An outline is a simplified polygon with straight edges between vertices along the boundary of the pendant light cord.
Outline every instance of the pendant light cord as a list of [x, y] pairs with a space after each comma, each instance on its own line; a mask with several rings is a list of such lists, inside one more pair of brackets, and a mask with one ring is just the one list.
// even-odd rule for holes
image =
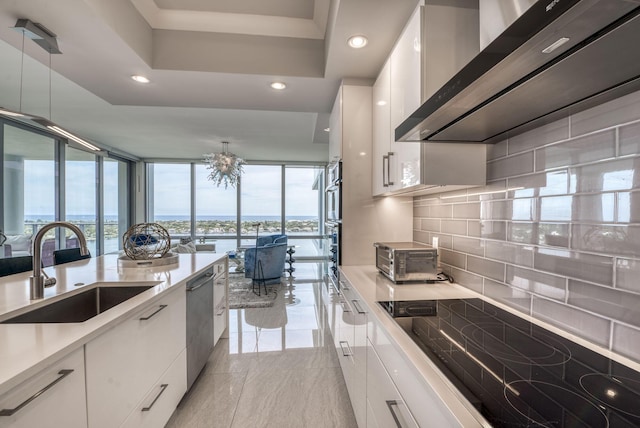
[[20, 80], [19, 104], [19, 113], [22, 113], [22, 107], [23, 85], [24, 63], [24, 56], [25, 38], [25, 34], [23, 30], [22, 35], [22, 40], [21, 59]]

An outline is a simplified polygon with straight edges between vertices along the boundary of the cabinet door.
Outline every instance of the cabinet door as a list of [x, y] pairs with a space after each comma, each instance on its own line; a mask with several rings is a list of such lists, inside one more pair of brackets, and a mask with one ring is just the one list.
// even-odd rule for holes
[[186, 350], [183, 350], [169, 368], [153, 386], [123, 424], [122, 428], [151, 428], [164, 426], [175, 410], [178, 404], [183, 396], [187, 386], [184, 374], [184, 370], [186, 363]]
[[352, 314], [351, 318], [347, 318], [348, 322], [354, 325], [350, 327], [352, 330], [352, 340], [351, 349], [352, 355], [351, 384], [349, 390], [350, 397], [358, 425], [363, 428], [366, 424], [366, 392], [367, 354], [367, 309], [357, 293], [346, 280], [343, 286], [343, 296], [348, 304]]
[[83, 348], [81, 348], [70, 355], [55, 363], [0, 397], [0, 427], [23, 428], [57, 428], [61, 427], [70, 428], [82, 428], [87, 426], [84, 360]]
[[228, 287], [228, 281], [227, 262], [225, 258], [225, 261], [214, 265], [214, 294], [213, 298], [214, 310], [214, 346], [223, 335], [227, 327], [228, 309], [227, 293]]
[[369, 408], [369, 414], [367, 420], [367, 427], [399, 427], [406, 428], [418, 426], [413, 418], [400, 394], [396, 388], [370, 342], [367, 348], [367, 374], [366, 385], [367, 397]]
[[[186, 297], [185, 286], [178, 287], [159, 300], [145, 307], [120, 324], [85, 345], [86, 358], [87, 398], [89, 425], [93, 428], [102, 427], [109, 428], [121, 425], [129, 414], [133, 412], [140, 401], [186, 346]], [[186, 365], [183, 371], [186, 386]]]
[[332, 161], [342, 159], [342, 87], [340, 87], [335, 100], [333, 108], [330, 115], [329, 149], [329, 161]]
[[421, 176], [420, 159], [420, 144], [395, 142], [395, 128], [417, 109], [421, 106], [421, 30], [422, 6], [419, 6], [413, 14], [392, 52], [390, 59], [391, 68], [390, 72], [391, 102], [391, 125], [392, 141], [390, 151], [394, 153], [395, 170], [393, 167], [395, 189], [401, 189], [419, 184]]
[[396, 183], [389, 176], [391, 171], [396, 172], [395, 165], [389, 165], [390, 158], [394, 160], [398, 157], [388, 155], [391, 150], [390, 144], [393, 139], [391, 125], [390, 108], [391, 110], [390, 89], [390, 63], [388, 60], [380, 73], [373, 87], [373, 102], [372, 111], [373, 129], [372, 142], [373, 146], [372, 155], [372, 192], [374, 196], [380, 195], [391, 190], [390, 182]]

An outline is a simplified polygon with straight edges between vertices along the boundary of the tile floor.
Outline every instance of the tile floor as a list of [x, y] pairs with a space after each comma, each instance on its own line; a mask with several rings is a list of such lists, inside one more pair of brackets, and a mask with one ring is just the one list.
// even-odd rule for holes
[[284, 294], [278, 297], [273, 307], [260, 309], [236, 309], [230, 311], [229, 338], [220, 340], [196, 383], [177, 408], [166, 427], [171, 428], [196, 428], [203, 427], [226, 428], [267, 427], [344, 428], [357, 427], [329, 329], [327, 316], [322, 305], [321, 294], [323, 267], [320, 263], [296, 263], [295, 279], [289, 282]]

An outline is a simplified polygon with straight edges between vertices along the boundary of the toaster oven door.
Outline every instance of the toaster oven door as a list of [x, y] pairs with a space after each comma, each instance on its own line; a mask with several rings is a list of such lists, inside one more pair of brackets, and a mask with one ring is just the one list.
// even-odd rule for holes
[[376, 246], [376, 267], [384, 274], [388, 277], [393, 280], [394, 279], [393, 264], [393, 251], [386, 247], [380, 246]]

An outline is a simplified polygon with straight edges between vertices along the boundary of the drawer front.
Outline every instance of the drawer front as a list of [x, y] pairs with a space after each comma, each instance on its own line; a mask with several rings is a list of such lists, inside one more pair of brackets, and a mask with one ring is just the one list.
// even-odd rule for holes
[[84, 361], [84, 349], [80, 348], [68, 356], [58, 361], [7, 393], [0, 397], [0, 408], [5, 416], [0, 416], [0, 427], [23, 428], [57, 428], [61, 427], [70, 428], [86, 428], [87, 424]]
[[228, 311], [227, 288], [228, 290], [226, 263], [221, 263], [214, 265], [214, 294], [213, 298], [214, 312], [214, 345], [216, 344], [227, 328]]
[[434, 426], [461, 427], [460, 423], [449, 410], [446, 405], [429, 384], [424, 381], [416, 368], [411, 365], [397, 349], [377, 322], [373, 322], [369, 324], [369, 338], [380, 360], [419, 426]]
[[187, 385], [185, 370], [186, 364], [186, 351], [182, 351], [169, 368], [150, 390], [124, 423], [123, 428], [146, 428], [161, 427], [165, 425], [173, 413], [186, 391]]
[[368, 427], [396, 427], [409, 428], [418, 426], [401, 396], [372, 346], [371, 344], [367, 350], [367, 381], [366, 385], [369, 417], [366, 422]]
[[92, 428], [101, 427], [109, 428], [121, 425], [149, 389], [167, 369], [186, 346], [186, 293], [184, 287], [180, 287], [159, 300], [137, 312], [127, 320], [87, 344], [86, 353], [87, 397], [89, 424]]

